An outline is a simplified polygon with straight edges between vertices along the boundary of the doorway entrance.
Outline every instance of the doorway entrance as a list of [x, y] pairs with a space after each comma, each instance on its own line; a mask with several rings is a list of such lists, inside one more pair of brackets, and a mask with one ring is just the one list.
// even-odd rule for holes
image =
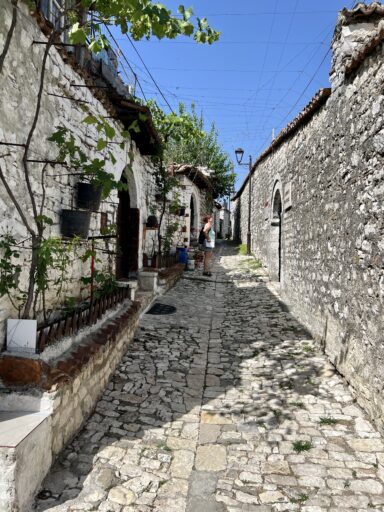
[[129, 191], [118, 191], [119, 204], [117, 214], [117, 247], [116, 270], [116, 275], [117, 279], [127, 279], [131, 277], [136, 277], [138, 268], [139, 234], [140, 216], [139, 209], [130, 207], [130, 198]]
[[270, 254], [270, 270], [271, 278], [280, 282], [281, 281], [282, 265], [282, 203], [280, 191], [277, 189], [274, 195], [273, 204], [271, 227]]

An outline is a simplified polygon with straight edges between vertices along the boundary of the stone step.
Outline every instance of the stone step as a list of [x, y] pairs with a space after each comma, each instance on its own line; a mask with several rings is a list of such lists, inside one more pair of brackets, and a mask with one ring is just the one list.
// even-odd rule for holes
[[50, 413], [46, 411], [33, 412], [29, 411], [8, 411], [0, 411], [0, 511], [5, 512], [11, 512], [15, 510], [22, 512], [27, 512], [30, 508], [31, 501], [42, 480], [48, 471], [52, 462], [51, 451], [47, 448], [51, 443]]

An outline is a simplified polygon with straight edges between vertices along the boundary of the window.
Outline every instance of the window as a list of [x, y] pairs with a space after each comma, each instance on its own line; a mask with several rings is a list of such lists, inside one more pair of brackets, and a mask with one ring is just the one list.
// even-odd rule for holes
[[65, 16], [66, 0], [40, 0], [40, 10], [47, 20], [51, 22], [55, 29], [59, 31], [63, 29], [65, 25]]

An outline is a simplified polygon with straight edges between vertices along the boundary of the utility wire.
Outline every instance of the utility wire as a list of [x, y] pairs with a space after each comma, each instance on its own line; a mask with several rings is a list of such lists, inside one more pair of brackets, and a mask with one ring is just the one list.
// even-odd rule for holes
[[138, 77], [124, 53], [120, 47], [116, 39], [113, 35], [108, 26], [106, 24], [104, 25], [109, 35], [114, 42], [121, 54], [124, 60], [133, 74], [139, 86], [141, 92], [145, 101], [147, 101], [146, 97]]
[[172, 113], [174, 114], [174, 112], [171, 106], [154, 78], [152, 74], [145, 63], [136, 47], [131, 39], [127, 33], [126, 36], [131, 45], [138, 56], [141, 62], [146, 70], [148, 74], [151, 78], [155, 86], [161, 95]]

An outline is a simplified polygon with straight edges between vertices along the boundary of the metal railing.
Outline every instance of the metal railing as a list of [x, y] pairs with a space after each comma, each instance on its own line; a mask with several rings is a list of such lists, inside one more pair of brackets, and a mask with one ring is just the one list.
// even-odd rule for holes
[[61, 318], [40, 327], [37, 331], [37, 337], [36, 352], [39, 353], [43, 352], [44, 348], [53, 344], [65, 337], [76, 335], [81, 328], [95, 324], [104, 314], [106, 311], [115, 307], [130, 296], [130, 291], [128, 287], [124, 287], [94, 300], [88, 307], [73, 312]]

